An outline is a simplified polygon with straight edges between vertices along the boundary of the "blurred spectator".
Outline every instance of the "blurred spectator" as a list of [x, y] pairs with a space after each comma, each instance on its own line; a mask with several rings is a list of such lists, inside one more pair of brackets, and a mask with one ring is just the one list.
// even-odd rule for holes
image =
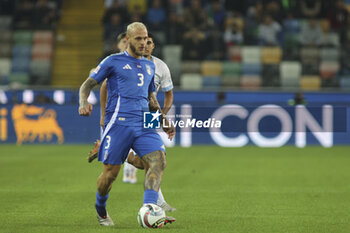
[[281, 3], [276, 0], [270, 0], [265, 6], [265, 11], [264, 13], [271, 16], [273, 19], [279, 23], [281, 23], [284, 17], [285, 17], [284, 13], [281, 9]]
[[177, 14], [178, 15], [183, 15], [184, 10], [183, 1], [184, 0], [168, 0], [168, 10], [171, 12], [173, 12]]
[[[336, 33], [330, 31], [330, 24], [328, 20], [324, 20], [320, 22], [320, 23], [322, 30], [323, 33], [321, 43], [324, 46], [331, 46], [338, 47], [340, 43], [339, 39], [339, 35]], [[344, 45], [346, 42], [347, 41], [344, 41]]]
[[210, 30], [208, 33], [207, 43], [206, 41], [207, 46], [206, 51], [207, 49], [207, 56], [203, 59], [218, 60], [224, 60], [224, 59], [226, 56], [226, 47], [224, 41], [223, 35], [221, 31], [220, 30], [216, 28], [217, 29]]
[[342, 0], [337, 0], [335, 4], [335, 8], [330, 11], [328, 15], [328, 19], [330, 22], [331, 28], [334, 30], [339, 32], [346, 27], [349, 15], [348, 11], [346, 9], [344, 4]]
[[205, 31], [207, 29], [208, 25], [208, 18], [206, 13], [201, 4], [200, 0], [193, 0], [191, 1], [191, 5], [189, 8], [185, 9], [183, 18], [184, 18], [185, 25], [185, 29], [188, 30], [195, 28], [199, 30]]
[[36, 28], [45, 29], [53, 28], [55, 25], [57, 19], [55, 11], [48, 6], [48, 4], [47, 0], [38, 0], [34, 8], [34, 18], [33, 16], [34, 26], [35, 24]]
[[310, 19], [304, 24], [301, 30], [300, 37], [300, 41], [302, 45], [307, 46], [317, 46], [321, 45], [322, 40], [322, 36], [323, 36], [321, 28], [318, 22], [314, 19]]
[[112, 15], [116, 13], [120, 15], [121, 19], [121, 21], [123, 24], [127, 24], [129, 21], [128, 16], [126, 12], [126, 8], [120, 5], [119, 1], [115, 0], [114, 0], [110, 8], [107, 9], [104, 14], [102, 21], [105, 26], [110, 22], [111, 22], [111, 19]]
[[148, 25], [150, 30], [160, 30], [166, 28], [165, 21], [166, 23], [166, 12], [162, 5], [162, 2], [159, 0], [153, 0], [152, 5], [149, 9], [147, 13], [147, 19]]
[[22, 0], [24, 1], [20, 1], [20, 3], [16, 5], [15, 13], [14, 18], [14, 24], [16, 28], [27, 29], [32, 28], [33, 26], [33, 21], [34, 13], [33, 11], [34, 7], [31, 1], [29, 0]]
[[242, 44], [243, 42], [243, 20], [237, 17], [230, 17], [225, 20], [225, 25], [224, 40], [227, 45], [236, 44]]
[[299, 2], [301, 2], [301, 11], [302, 17], [312, 18], [316, 18], [319, 16], [320, 16], [322, 5], [322, 0], [304, 0]]
[[206, 56], [208, 48], [207, 49], [206, 40], [204, 33], [196, 28], [193, 28], [187, 32], [183, 35], [183, 47], [182, 45], [183, 53], [182, 51], [183, 56], [183, 60], [204, 60]]
[[111, 17], [111, 21], [106, 25], [104, 35], [105, 47], [105, 51], [111, 50], [113, 42], [117, 36], [121, 33], [125, 31], [124, 25], [123, 24], [121, 20], [121, 17], [119, 13], [114, 13]]
[[250, 6], [247, 11], [247, 19], [251, 21], [259, 22], [259, 23], [263, 21], [263, 17], [264, 9], [263, 4], [259, 1], [254, 5]]
[[212, 23], [212, 25], [221, 29], [223, 29], [224, 25], [224, 21], [226, 13], [222, 6], [220, 2], [220, 0], [212, 0], [212, 3], [208, 5], [207, 9], [208, 15], [209, 18]]
[[182, 38], [184, 31], [184, 27], [182, 17], [178, 15], [174, 12], [170, 12], [168, 19], [168, 27], [166, 28], [167, 38], [167, 43], [172, 44], [180, 44], [182, 40]]
[[258, 26], [258, 37], [261, 45], [270, 45], [272, 46], [277, 45], [279, 44], [278, 39], [279, 34], [281, 31], [281, 26], [275, 21], [273, 19], [270, 15], [266, 15], [264, 18], [264, 22]]
[[284, 33], [290, 33], [294, 34], [299, 33], [300, 29], [300, 24], [301, 24], [300, 20], [296, 19], [295, 19], [293, 14], [289, 12], [289, 14], [288, 12], [286, 18], [283, 22], [283, 27]]
[[147, 11], [147, 1], [145, 0], [129, 0], [127, 4], [128, 13], [131, 15], [135, 13], [136, 10], [138, 14], [145, 15]]
[[130, 16], [130, 22], [142, 22], [144, 21], [144, 17], [143, 16], [145, 15], [143, 15], [138, 7], [137, 8], [136, 6], [134, 11]]

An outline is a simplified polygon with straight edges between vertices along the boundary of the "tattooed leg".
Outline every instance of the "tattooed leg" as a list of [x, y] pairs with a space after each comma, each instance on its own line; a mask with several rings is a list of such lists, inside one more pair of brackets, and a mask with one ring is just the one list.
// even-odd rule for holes
[[150, 153], [142, 157], [142, 159], [146, 164], [146, 169], [147, 171], [144, 184], [144, 189], [147, 190], [151, 189], [156, 191], [157, 193], [159, 190], [160, 185], [162, 178], [163, 172], [166, 166], [166, 164], [165, 155], [163, 151], [156, 151], [151, 153]]

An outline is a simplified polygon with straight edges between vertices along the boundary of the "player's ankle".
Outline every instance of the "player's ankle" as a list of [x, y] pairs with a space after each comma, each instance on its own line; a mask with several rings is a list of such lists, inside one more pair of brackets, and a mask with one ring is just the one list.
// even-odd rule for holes
[[101, 218], [106, 218], [107, 216], [107, 212], [105, 207], [101, 206], [99, 206], [95, 204], [95, 207], [98, 214]]

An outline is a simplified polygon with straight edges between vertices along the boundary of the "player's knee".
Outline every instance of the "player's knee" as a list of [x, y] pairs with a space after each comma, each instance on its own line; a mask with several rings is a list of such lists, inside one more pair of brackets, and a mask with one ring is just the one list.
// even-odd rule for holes
[[107, 179], [109, 183], [113, 182], [117, 177], [117, 173], [113, 172], [108, 172], [106, 176]]
[[104, 169], [105, 176], [109, 183], [113, 182], [116, 179], [120, 169], [120, 166], [110, 165], [111, 166], [107, 166], [105, 170]]

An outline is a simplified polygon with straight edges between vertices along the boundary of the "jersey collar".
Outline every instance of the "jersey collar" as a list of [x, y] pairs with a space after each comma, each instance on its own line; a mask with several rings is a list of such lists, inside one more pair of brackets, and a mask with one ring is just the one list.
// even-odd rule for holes
[[[123, 53], [127, 56], [131, 57], [131, 55], [125, 50]], [[141, 56], [140, 60], [149, 60], [145, 58], [146, 57]], [[133, 58], [136, 59], [138, 58]], [[152, 60], [153, 62], [153, 57]]]

